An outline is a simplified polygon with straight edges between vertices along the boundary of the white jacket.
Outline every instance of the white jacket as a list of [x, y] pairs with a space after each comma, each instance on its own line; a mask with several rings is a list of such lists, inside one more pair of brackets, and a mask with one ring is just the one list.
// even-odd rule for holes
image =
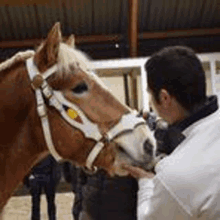
[[220, 112], [218, 109], [216, 112], [196, 122], [183, 131], [186, 138], [173, 152], [171, 155], [163, 159], [156, 167], [156, 176], [152, 179], [139, 179], [138, 206], [138, 220], [193, 220], [197, 219], [201, 220], [220, 219]]

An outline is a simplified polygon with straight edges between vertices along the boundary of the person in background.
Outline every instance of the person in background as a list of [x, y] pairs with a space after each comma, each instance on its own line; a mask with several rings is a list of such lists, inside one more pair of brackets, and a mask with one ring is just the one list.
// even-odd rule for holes
[[209, 220], [220, 219], [220, 186], [219, 182], [220, 178], [220, 122], [217, 96], [213, 95], [207, 98], [206, 91], [206, 84], [205, 73], [199, 60], [191, 48], [180, 46], [173, 46], [167, 47], [154, 54], [147, 62], [145, 66], [147, 73], [148, 92], [150, 97], [150, 101], [154, 111], [168, 123], [167, 131], [163, 138], [163, 146], [169, 146], [171, 154], [164, 158], [156, 165], [155, 170], [156, 174], [144, 170], [140, 168], [128, 165], [124, 165], [124, 169], [130, 172], [130, 174], [138, 180], [139, 187], [138, 196], [138, 220], [166, 219], [197, 220]]
[[100, 169], [94, 174], [89, 173], [81, 167], [74, 166], [70, 163], [66, 162], [64, 165], [64, 177], [67, 182], [71, 182], [73, 193], [75, 194], [73, 206], [72, 211], [74, 220], [93, 220], [91, 219], [97, 220], [102, 219], [109, 220], [107, 219], [124, 220], [122, 219], [131, 220], [136, 220], [136, 205], [137, 182], [134, 178], [120, 177], [110, 178], [104, 170]]
[[82, 189], [83, 187], [86, 183], [87, 179], [87, 175], [83, 170], [83, 169], [67, 161], [63, 163], [63, 172], [65, 181], [71, 184], [72, 190], [72, 191], [74, 194], [74, 200], [72, 209], [72, 213], [74, 220], [79, 220], [79, 216], [81, 211], [82, 211], [82, 204], [83, 198]]
[[60, 166], [52, 156], [53, 155], [49, 155], [33, 167], [28, 175], [25, 177], [24, 182], [25, 186], [30, 189], [30, 191], [32, 199], [32, 208], [31, 219], [34, 220], [40, 220], [40, 198], [43, 190], [44, 190], [46, 197], [48, 208], [47, 206], [49, 220], [55, 220], [56, 218], [56, 211], [55, 198], [56, 188], [60, 180], [61, 176], [61, 168]]
[[99, 220], [103, 219], [108, 220], [136, 220], [137, 193], [138, 187], [137, 182], [134, 178], [130, 177], [109, 177], [104, 170], [100, 169], [94, 174], [87, 174], [87, 179], [86, 183], [83, 187], [83, 191], [82, 210], [80, 214], [79, 220]]

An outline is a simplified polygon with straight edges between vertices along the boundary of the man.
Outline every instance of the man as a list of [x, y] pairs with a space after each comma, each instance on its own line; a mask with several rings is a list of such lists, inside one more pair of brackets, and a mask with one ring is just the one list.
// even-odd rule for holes
[[56, 211], [55, 198], [56, 188], [60, 180], [61, 176], [61, 170], [60, 166], [53, 157], [52, 155], [49, 155], [32, 168], [30, 173], [26, 176], [24, 180], [24, 184], [30, 189], [30, 191], [32, 198], [32, 208], [31, 219], [34, 220], [40, 220], [40, 199], [43, 189], [45, 193], [48, 205], [47, 207], [48, 211], [48, 219], [51, 220], [55, 220], [56, 218]]
[[79, 216], [82, 211], [82, 204], [84, 199], [82, 191], [83, 187], [86, 183], [87, 179], [87, 175], [86, 174], [81, 167], [71, 164], [73, 163], [68, 162], [64, 162], [63, 165], [63, 172], [66, 182], [71, 183], [73, 194], [74, 192], [74, 200], [72, 209], [73, 219], [75, 220], [79, 220]]
[[168, 130], [164, 138], [164, 146], [167, 145], [172, 148], [171, 154], [160, 161], [156, 166], [155, 170], [156, 174], [146, 172], [139, 168], [126, 165], [124, 168], [129, 171], [132, 176], [136, 177], [139, 181], [138, 204], [138, 220], [164, 219], [187, 220], [200, 219], [198, 220], [220, 219], [220, 123], [218, 105], [216, 96], [206, 97], [206, 88], [205, 73], [199, 60], [190, 48], [178, 46], [165, 48], [153, 55], [147, 62], [145, 66], [148, 78], [148, 89], [151, 104], [154, 110], [159, 116], [167, 121], [169, 125]]
[[79, 217], [80, 220], [136, 220], [137, 213], [136, 209], [137, 205], [137, 191], [138, 187], [137, 180], [132, 177], [119, 177], [117, 176], [113, 178], [108, 176], [104, 170], [100, 169], [95, 173], [91, 174], [87, 173], [87, 179], [86, 183], [82, 188], [82, 211]]
[[137, 179], [130, 177], [118, 177], [110, 178], [104, 170], [100, 169], [95, 173], [90, 173], [85, 170], [81, 167], [76, 166], [71, 164], [72, 163], [65, 162], [63, 168], [64, 177], [67, 182], [71, 183], [73, 192], [75, 194], [72, 212], [74, 220], [100, 220], [104, 219], [106, 220], [111, 219], [118, 220], [116, 219], [125, 220], [136, 220], [137, 194]]

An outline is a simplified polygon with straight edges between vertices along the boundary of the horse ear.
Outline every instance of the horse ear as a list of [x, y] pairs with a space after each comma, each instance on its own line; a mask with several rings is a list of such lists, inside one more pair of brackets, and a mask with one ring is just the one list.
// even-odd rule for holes
[[75, 47], [75, 37], [72, 33], [72, 36], [71, 34], [67, 40], [66, 39], [66, 44], [73, 48]]
[[59, 45], [62, 40], [61, 27], [59, 22], [57, 22], [52, 28], [48, 35], [46, 40], [47, 48], [48, 55], [53, 55], [58, 54], [59, 49]]
[[52, 28], [49, 33], [45, 41], [39, 48], [39, 49], [36, 53], [35, 58], [35, 62], [40, 70], [41, 69], [47, 68], [53, 65], [57, 62], [57, 60], [59, 49], [60, 44], [62, 41], [62, 37], [60, 24], [58, 21]]

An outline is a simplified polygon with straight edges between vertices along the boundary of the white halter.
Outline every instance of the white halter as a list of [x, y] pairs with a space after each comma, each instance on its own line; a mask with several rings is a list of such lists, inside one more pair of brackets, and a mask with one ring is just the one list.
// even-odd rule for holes
[[[32, 57], [27, 60], [26, 64], [28, 71], [29, 76], [32, 83], [32, 86], [35, 91], [37, 104], [37, 108], [38, 114], [41, 120], [44, 135], [47, 146], [50, 152], [57, 161], [59, 161], [63, 159], [57, 152], [53, 144], [49, 124], [46, 108], [43, 97], [49, 100], [49, 104], [57, 109], [65, 120], [74, 127], [82, 131], [86, 138], [91, 138], [97, 142], [92, 150], [89, 155], [86, 161], [86, 165], [87, 169], [92, 170], [92, 166], [99, 153], [100, 153], [104, 146], [104, 144], [101, 139], [112, 141], [115, 137], [120, 135], [127, 131], [131, 131], [137, 126], [146, 122], [142, 117], [137, 117], [137, 111], [122, 116], [121, 120], [103, 136], [99, 130], [97, 124], [91, 122], [85, 115], [78, 106], [70, 102], [63, 96], [62, 92], [58, 91], [54, 91], [47, 83], [46, 79], [58, 70], [57, 64], [53, 66], [43, 73], [40, 73], [35, 65]], [[78, 114], [82, 121], [82, 123], [80, 123], [71, 118], [66, 112], [64, 106], [74, 110]], [[38, 86], [35, 85], [36, 78], [38, 78]]]

